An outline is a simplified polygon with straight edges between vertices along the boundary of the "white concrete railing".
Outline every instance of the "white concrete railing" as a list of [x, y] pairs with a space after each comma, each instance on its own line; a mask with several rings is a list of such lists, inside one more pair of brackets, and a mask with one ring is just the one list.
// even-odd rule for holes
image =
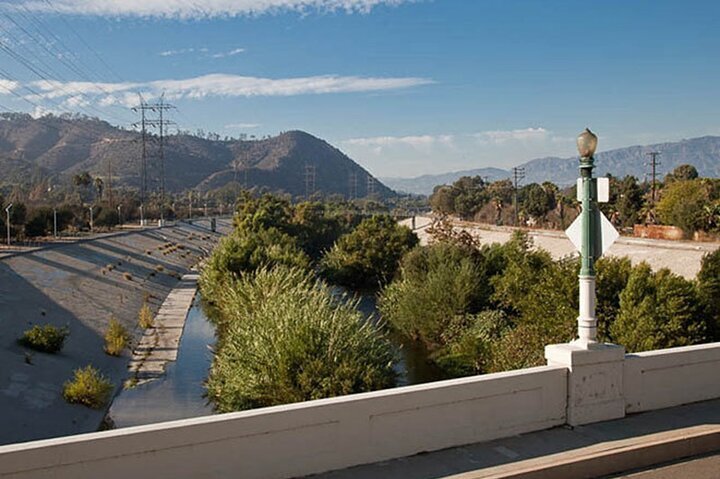
[[276, 478], [293, 477], [488, 440], [565, 424], [567, 371], [564, 367], [545, 366], [536, 368], [445, 381], [275, 407], [33, 442], [0, 447], [0, 477], [25, 478], [112, 478], [143, 477], [182, 479], [207, 477]]
[[658, 350], [626, 355], [624, 363], [623, 386], [626, 403], [626, 411], [630, 413], [646, 411], [717, 398], [720, 398], [720, 343], [713, 343], [699, 345]]

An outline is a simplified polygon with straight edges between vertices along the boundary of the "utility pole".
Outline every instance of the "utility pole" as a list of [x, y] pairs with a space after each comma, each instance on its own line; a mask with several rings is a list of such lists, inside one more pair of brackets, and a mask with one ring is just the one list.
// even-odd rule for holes
[[518, 226], [519, 219], [518, 214], [518, 186], [519, 184], [525, 176], [525, 168], [521, 167], [513, 167], [512, 170], [514, 190], [513, 202], [514, 206], [514, 226]]
[[316, 166], [306, 163], [304, 168], [305, 190], [305, 195], [308, 200], [315, 191], [316, 171]]
[[651, 174], [652, 178], [651, 191], [651, 198], [652, 206], [654, 207], [656, 199], [656, 169], [661, 163], [657, 161], [657, 157], [662, 153], [656, 151], [652, 151], [645, 154], [651, 158], [650, 163], [645, 163], [646, 166], [651, 166]]
[[10, 215], [10, 211], [14, 203], [10, 203], [5, 209], [6, 214], [7, 236], [7, 245], [10, 246], [11, 244], [11, 226]]

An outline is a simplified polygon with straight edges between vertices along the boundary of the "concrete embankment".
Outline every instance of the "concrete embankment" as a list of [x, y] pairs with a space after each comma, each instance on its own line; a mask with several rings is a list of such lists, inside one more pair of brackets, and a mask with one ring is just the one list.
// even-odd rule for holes
[[[62, 396], [63, 383], [69, 379], [75, 369], [92, 363], [119, 388], [128, 377], [129, 352], [119, 358], [105, 355], [103, 335], [112, 316], [132, 331], [136, 341], [144, 336], [137, 324], [138, 311], [146, 300], [156, 314], [169, 293], [180, 284], [180, 279], [209, 253], [222, 235], [230, 229], [230, 221], [219, 220], [217, 233], [211, 232], [206, 221], [128, 232], [70, 244], [57, 245], [3, 258], [0, 266], [0, 443], [18, 442], [97, 430], [105, 412], [66, 403]], [[24, 330], [43, 323], [69, 327], [70, 333], [61, 352], [53, 355], [30, 351], [16, 343]]]

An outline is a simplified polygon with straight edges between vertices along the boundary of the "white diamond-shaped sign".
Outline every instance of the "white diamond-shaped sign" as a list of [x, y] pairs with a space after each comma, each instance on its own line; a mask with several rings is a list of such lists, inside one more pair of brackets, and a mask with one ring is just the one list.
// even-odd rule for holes
[[[597, 212], [600, 222], [600, 235], [596, 239], [597, 243], [595, 250], [597, 252], [596, 259], [603, 255], [619, 237], [619, 234], [610, 221], [606, 218], [604, 214], [598, 210]], [[576, 219], [565, 232], [575, 247], [577, 251], [581, 251], [581, 239], [582, 235], [581, 218], [579, 215]]]

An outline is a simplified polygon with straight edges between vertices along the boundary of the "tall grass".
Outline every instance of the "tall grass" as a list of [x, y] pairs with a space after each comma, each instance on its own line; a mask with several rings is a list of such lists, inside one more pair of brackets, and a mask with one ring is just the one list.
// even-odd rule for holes
[[278, 266], [273, 269], [261, 269], [254, 273], [244, 273], [222, 290], [216, 303], [219, 340], [215, 358], [207, 384], [207, 393], [218, 411], [225, 412], [316, 399], [389, 387], [394, 384], [393, 353], [389, 341], [358, 312], [353, 302], [346, 302], [334, 297], [328, 286], [303, 269]]

